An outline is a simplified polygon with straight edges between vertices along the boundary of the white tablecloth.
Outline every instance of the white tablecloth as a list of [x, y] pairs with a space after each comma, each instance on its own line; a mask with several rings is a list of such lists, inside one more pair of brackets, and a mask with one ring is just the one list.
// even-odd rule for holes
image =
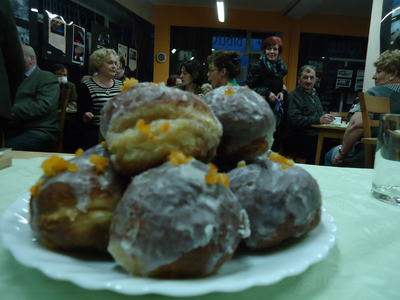
[[[374, 170], [364, 169], [354, 169], [301, 165], [317, 179], [322, 192], [323, 205], [335, 219], [338, 229], [336, 244], [324, 260], [312, 266], [300, 275], [286, 278], [271, 286], [255, 287], [238, 293], [215, 293], [189, 299], [272, 299], [276, 300], [309, 299], [400, 299], [399, 271], [400, 267], [400, 232], [397, 227], [400, 223], [400, 207], [378, 201], [370, 195], [371, 180]], [[37, 270], [23, 266], [14, 259], [11, 253], [0, 244], [0, 300], [47, 299], [57, 300], [70, 299], [82, 300], [95, 299], [111, 299], [115, 300], [132, 298], [135, 296], [127, 296], [108, 291], [96, 291], [83, 289], [71, 283], [50, 279]], [[39, 167], [44, 158], [26, 159], [14, 159], [11, 167], [0, 170], [0, 213], [20, 195], [28, 191], [41, 175], [42, 171]], [[168, 297], [154, 295], [136, 296], [141, 299], [167, 299]]]

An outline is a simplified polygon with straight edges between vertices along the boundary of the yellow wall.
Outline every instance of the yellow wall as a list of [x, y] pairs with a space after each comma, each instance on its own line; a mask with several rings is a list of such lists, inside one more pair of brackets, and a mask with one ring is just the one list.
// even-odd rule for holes
[[168, 77], [169, 73], [170, 30], [170, 26], [204, 27], [211, 28], [220, 28], [263, 31], [283, 32], [283, 43], [284, 47], [282, 57], [288, 68], [289, 72], [285, 78], [285, 82], [289, 91], [296, 87], [296, 77], [300, 39], [300, 32], [340, 35], [357, 36], [368, 36], [369, 28], [369, 18], [350, 17], [310, 14], [300, 20], [294, 20], [281, 16], [279, 12], [273, 12], [242, 10], [226, 10], [225, 15], [226, 22], [221, 23], [217, 20], [217, 15], [216, 8], [185, 7], [156, 5], [154, 17], [155, 33], [155, 40], [154, 51], [155, 55], [160, 52], [166, 53], [168, 57], [167, 61], [161, 64], [154, 60], [154, 82], [165, 82]]

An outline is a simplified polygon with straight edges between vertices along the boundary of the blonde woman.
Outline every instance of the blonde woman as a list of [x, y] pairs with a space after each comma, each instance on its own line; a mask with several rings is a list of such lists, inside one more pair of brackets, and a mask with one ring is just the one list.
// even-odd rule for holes
[[90, 67], [97, 73], [90, 78], [84, 81], [79, 87], [77, 92], [78, 96], [77, 118], [81, 125], [81, 139], [80, 146], [85, 150], [97, 144], [98, 143], [99, 119], [94, 117], [100, 115], [101, 110], [105, 104], [115, 96], [121, 92], [120, 87], [122, 86], [122, 82], [114, 78], [116, 74], [118, 66], [117, 55], [115, 51], [111, 49], [102, 48], [95, 51], [93, 53], [90, 57]]

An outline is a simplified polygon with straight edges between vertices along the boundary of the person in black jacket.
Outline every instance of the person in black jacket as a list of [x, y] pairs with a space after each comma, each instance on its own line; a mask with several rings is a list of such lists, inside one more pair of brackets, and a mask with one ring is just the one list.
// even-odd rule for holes
[[265, 98], [273, 110], [276, 120], [277, 131], [274, 136], [275, 141], [272, 149], [279, 152], [279, 131], [278, 127], [280, 123], [283, 113], [282, 105], [288, 94], [282, 78], [288, 73], [288, 69], [280, 56], [282, 52], [283, 47], [281, 39], [275, 36], [271, 36], [264, 40], [262, 47], [262, 53], [259, 59], [251, 68], [247, 78], [246, 84], [255, 91]]
[[18, 87], [23, 80], [25, 68], [25, 61], [14, 18], [14, 12], [11, 4], [9, 0], [5, 0], [0, 7], [0, 88], [1, 92], [0, 103], [0, 147], [2, 141], [4, 125], [12, 120], [12, 114], [11, 110]]

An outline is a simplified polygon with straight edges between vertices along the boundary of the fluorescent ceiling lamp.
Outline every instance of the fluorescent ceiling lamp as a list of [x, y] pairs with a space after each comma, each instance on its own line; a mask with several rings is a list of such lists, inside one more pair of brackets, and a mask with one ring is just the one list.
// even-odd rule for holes
[[31, 8], [32, 13], [33, 12], [36, 12], [37, 14], [38, 10], [37, 8]]
[[218, 19], [220, 22], [224, 22], [224, 2], [222, 1], [217, 1], [217, 7], [218, 15]]
[[177, 50], [175, 48], [170, 51], [172, 52], [170, 53], [175, 54]]

